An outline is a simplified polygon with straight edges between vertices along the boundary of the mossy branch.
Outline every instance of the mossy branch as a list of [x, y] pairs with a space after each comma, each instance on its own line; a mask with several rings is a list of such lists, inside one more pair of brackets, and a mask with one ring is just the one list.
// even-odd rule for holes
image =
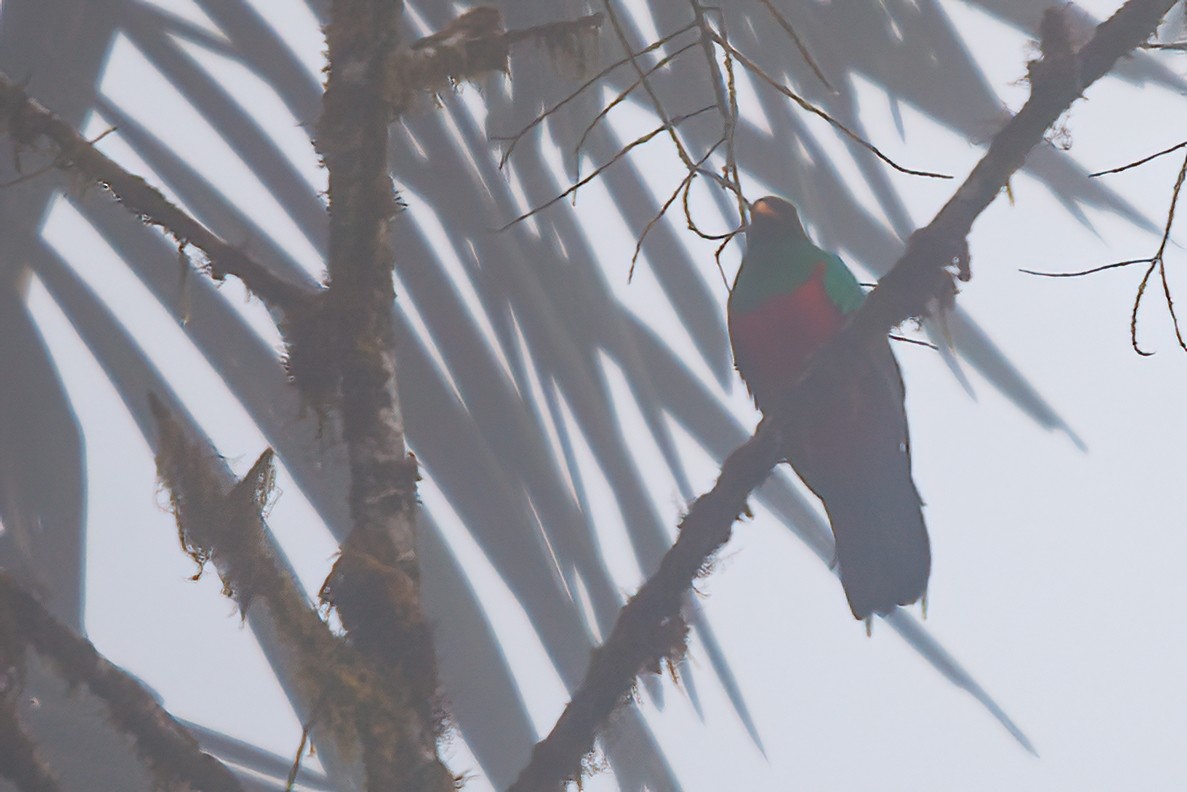
[[[202, 752], [193, 736], [158, 704], [153, 695], [131, 676], [105, 659], [88, 640], [54, 618], [38, 600], [4, 571], [0, 571], [0, 607], [7, 623], [6, 642], [14, 639], [18, 646], [31, 648], [50, 662], [70, 685], [84, 685], [106, 704], [112, 725], [132, 738], [136, 750], [162, 789], [190, 788], [220, 792], [241, 792], [242, 786], [231, 772], [215, 758]], [[0, 745], [12, 750], [21, 742], [22, 733], [12, 731], [18, 724], [12, 711], [0, 704]], [[18, 786], [23, 789], [49, 790], [58, 788], [43, 782]], [[28, 766], [36, 754], [28, 753], [15, 765], [3, 765], [17, 769]], [[0, 757], [6, 751], [0, 746]]]
[[410, 47], [393, 47], [387, 54], [388, 102], [396, 116], [408, 110], [418, 95], [429, 94], [435, 96], [445, 91], [453, 90], [463, 82], [476, 80], [490, 73], [508, 72], [508, 60], [512, 47], [522, 42], [533, 42], [553, 55], [568, 56], [582, 62], [591, 39], [596, 35], [602, 23], [602, 14], [592, 14], [572, 20], [563, 20], [510, 31], [504, 31], [501, 13], [492, 6], [479, 6], [460, 15], [440, 31], [414, 42]]
[[193, 244], [205, 254], [210, 275], [218, 281], [230, 275], [240, 278], [248, 289], [270, 307], [282, 313], [294, 311], [306, 303], [315, 292], [307, 286], [286, 279], [223, 239], [171, 202], [155, 187], [142, 178], [126, 170], [97, 149], [94, 141], [87, 140], [71, 125], [28, 96], [22, 87], [0, 71], [0, 129], [19, 147], [35, 147], [48, 143], [54, 150], [50, 166], [75, 175], [108, 191], [125, 207], [147, 224], [159, 226], [177, 241], [180, 249]]
[[[695, 501], [680, 526], [680, 536], [655, 573], [622, 609], [610, 636], [594, 654], [585, 678], [549, 735], [535, 747], [530, 761], [511, 789], [517, 792], [556, 790], [581, 773], [581, 760], [593, 747], [595, 736], [617, 705], [626, 698], [641, 670], [657, 667], [667, 647], [655, 637], [679, 617], [683, 594], [706, 566], [712, 555], [726, 542], [750, 492], [764, 481], [781, 456], [779, 436], [801, 430], [804, 418], [842, 382], [853, 358], [902, 322], [949, 303], [956, 292], [949, 266], [957, 265], [962, 276], [968, 276], [967, 236], [975, 219], [1004, 188], [1010, 176], [1023, 165], [1028, 152], [1042, 141], [1044, 133], [1089, 85], [1111, 70], [1115, 61], [1147, 40], [1175, 0], [1129, 0], [1112, 18], [1100, 25], [1091, 41], [1078, 51], [1055, 41], [1043, 40], [1043, 59], [1030, 65], [1031, 98], [994, 138], [986, 154], [929, 225], [913, 234], [901, 258], [834, 340], [815, 353], [775, 417], [764, 419], [753, 437], [726, 459], [715, 487]], [[1065, 13], [1061, 7], [1046, 13]]]
[[[391, 668], [354, 643], [333, 634], [287, 573], [268, 541], [262, 516], [272, 492], [274, 477], [271, 449], [266, 449], [242, 480], [229, 483], [213, 449], [192, 439], [157, 398], [149, 397], [158, 430], [158, 474], [169, 493], [183, 548], [200, 566], [212, 562], [223, 582], [224, 591], [248, 617], [266, 611], [272, 630], [287, 647], [290, 676], [296, 682], [304, 709], [300, 717], [312, 726], [312, 735], [324, 758], [330, 750], [342, 768], [354, 766], [356, 781], [386, 773], [386, 778], [423, 779], [449, 773], [424, 746], [435, 744], [436, 732], [424, 734], [418, 700], [411, 694], [420, 690], [399, 668]], [[370, 783], [371, 788], [423, 788], [418, 786], [383, 787]], [[262, 626], [257, 617], [252, 627]]]

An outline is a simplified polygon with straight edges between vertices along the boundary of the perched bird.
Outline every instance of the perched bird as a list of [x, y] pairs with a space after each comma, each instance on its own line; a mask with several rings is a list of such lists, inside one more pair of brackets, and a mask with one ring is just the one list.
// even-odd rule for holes
[[[903, 380], [888, 340], [882, 340], [853, 362], [838, 388], [805, 407], [805, 420], [783, 440], [785, 456], [802, 480], [823, 502], [833, 529], [841, 581], [854, 616], [860, 620], [917, 601], [926, 591], [930, 569], [930, 548], [919, 497], [912, 478]], [[839, 257], [815, 246], [807, 235], [793, 204], [771, 195], [753, 203], [745, 253], [728, 301], [728, 325], [736, 366], [758, 407], [765, 413], [774, 412], [802, 372], [811, 354], [834, 336], [865, 297], [860, 284]]]

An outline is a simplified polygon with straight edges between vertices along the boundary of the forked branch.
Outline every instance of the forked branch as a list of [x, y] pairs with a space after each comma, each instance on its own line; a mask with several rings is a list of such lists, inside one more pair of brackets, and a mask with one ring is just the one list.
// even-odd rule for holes
[[549, 735], [539, 743], [512, 789], [520, 792], [557, 789], [580, 772], [581, 758], [592, 749], [595, 736], [615, 707], [625, 699], [642, 669], [658, 667], [663, 652], [671, 650], [660, 637], [672, 632], [664, 627], [679, 622], [683, 594], [705, 567], [712, 554], [725, 543], [749, 493], [767, 477], [780, 456], [779, 434], [799, 431], [813, 401], [826, 398], [849, 369], [852, 358], [905, 320], [922, 315], [933, 300], [950, 301], [954, 288], [949, 266], [967, 267], [967, 236], [974, 221], [999, 193], [1046, 131], [1088, 86], [1111, 69], [1116, 60], [1145, 41], [1175, 0], [1130, 0], [1113, 17], [1098, 27], [1094, 38], [1079, 51], [1051, 51], [1031, 68], [1032, 95], [1024, 107], [993, 139], [986, 154], [929, 225], [913, 234], [902, 257], [837, 336], [814, 355], [775, 417], [764, 419], [754, 436], [726, 459], [715, 487], [695, 501], [680, 526], [680, 534], [655, 573], [623, 608], [609, 637], [594, 654], [585, 678]]
[[[1138, 264], [1146, 264], [1147, 267], [1137, 288], [1130, 312], [1130, 339], [1133, 350], [1140, 356], [1147, 357], [1154, 354], [1143, 349], [1138, 340], [1138, 322], [1139, 310], [1151, 279], [1156, 271], [1159, 275], [1164, 298], [1178, 345], [1183, 351], [1187, 351], [1187, 345], [1177, 315], [1173, 297], [1166, 271], [1165, 255], [1174, 221], [1177, 206], [1187, 173], [1187, 157], [1185, 157], [1174, 185], [1160, 243], [1155, 253], [1150, 257], [1120, 261], [1072, 272], [1049, 272], [1021, 269], [1024, 273], [1043, 277], [1058, 278], [1070, 278], [1083, 277], [1110, 270], [1123, 268]], [[1146, 163], [1187, 146], [1185, 142], [1125, 165], [1092, 174], [1096, 176], [1121, 172]]]

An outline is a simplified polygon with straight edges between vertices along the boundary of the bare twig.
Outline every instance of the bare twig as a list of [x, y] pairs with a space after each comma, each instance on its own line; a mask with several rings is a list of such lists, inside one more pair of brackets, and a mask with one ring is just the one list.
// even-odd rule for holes
[[1145, 164], [1153, 160], [1174, 152], [1182, 148], [1187, 147], [1187, 140], [1158, 152], [1121, 166], [1088, 174], [1092, 178], [1105, 175], [1119, 173]]
[[[740, 223], [747, 222], [747, 205], [741, 185], [736, 153], [735, 138], [738, 110], [734, 68], [731, 54], [726, 50], [724, 56], [726, 77], [723, 81], [712, 40], [708, 35], [709, 27], [707, 16], [709, 9], [696, 0], [690, 0], [701, 32], [700, 41], [707, 63], [713, 76], [712, 84], [719, 112], [722, 116], [723, 134], [727, 146], [726, 161], [721, 169], [724, 182], [728, 185], [736, 200]], [[722, 39], [728, 40], [724, 14], [717, 13]], [[686, 211], [690, 228], [694, 226], [690, 213]]]
[[1001, 190], [1048, 128], [1081, 94], [1082, 90], [1109, 71], [1117, 59], [1146, 39], [1175, 0], [1131, 0], [1110, 19], [1098, 27], [1092, 41], [1071, 56], [1074, 70], [1059, 62], [1034, 64], [1031, 70], [1032, 97], [993, 139], [985, 156], [929, 225], [913, 234], [902, 257], [833, 340], [816, 352], [775, 416], [764, 419], [755, 435], [726, 459], [714, 489], [695, 500], [681, 524], [679, 536], [655, 573], [623, 608], [607, 640], [594, 654], [586, 676], [548, 737], [537, 745], [512, 790], [552, 790], [580, 772], [580, 759], [591, 749], [596, 731], [629, 691], [638, 672], [655, 667], [671, 646], [662, 638], [677, 623], [684, 594], [714, 552], [728, 540], [733, 522], [743, 511], [748, 493], [763, 481], [781, 456], [779, 435], [802, 430], [803, 422], [811, 420], [813, 400], [824, 400], [852, 374], [851, 360], [901, 322], [921, 315], [934, 300], [950, 301], [955, 288], [948, 267], [965, 261], [970, 226]]
[[[914, 339], [897, 334], [892, 333], [888, 336], [891, 340], [925, 347], [939, 352], [939, 348], [935, 343], [920, 339]], [[926, 614], [926, 601], [924, 601], [925, 616]]]
[[731, 291], [731, 287], [721, 262], [721, 257], [728, 245], [736, 238], [737, 234], [742, 232], [744, 228], [740, 227], [727, 236], [715, 250], [714, 256], [715, 264], [727, 292]]
[[659, 48], [680, 35], [694, 28], [695, 24], [691, 23], [641, 49], [608, 66], [588, 80], [559, 102], [548, 108], [517, 133], [509, 136], [492, 136], [492, 140], [511, 142], [500, 158], [499, 169], [503, 168], [520, 140], [529, 132], [576, 98], [587, 89], [598, 83], [605, 77], [618, 68], [631, 62], [631, 60]]
[[952, 176], [935, 172], [911, 169], [900, 165], [885, 154], [877, 147], [863, 138], [826, 112], [807, 101], [773, 78], [752, 60], [732, 46], [715, 32], [710, 31], [706, 33], [721, 47], [732, 54], [742, 65], [773, 88], [793, 101], [805, 110], [821, 118], [894, 169], [905, 174], [938, 179], [951, 179]]
[[587, 125], [574, 149], [574, 156], [579, 155], [586, 141], [596, 125], [612, 111], [614, 107], [620, 104], [638, 87], [643, 83], [644, 79], [665, 66], [681, 54], [698, 45], [695, 41], [680, 48], [657, 62], [645, 72], [644, 76], [638, 78], [622, 91], [597, 114], [591, 122]]
[[1147, 286], [1153, 273], [1158, 266], [1158, 261], [1152, 261], [1141, 279], [1132, 305], [1130, 323], [1131, 345], [1135, 353], [1144, 357], [1151, 357], [1154, 353], [1143, 350], [1138, 343], [1137, 336], [1138, 311]]
[[835, 89], [825, 76], [813, 58], [794, 28], [782, 13], [768, 0], [760, 0], [792, 40], [796, 46], [801, 55], [817, 77], [831, 92], [836, 93]]
[[718, 234], [711, 234], [702, 230], [693, 218], [690, 203], [690, 193], [691, 181], [684, 183], [683, 200], [683, 209], [688, 230], [700, 238], [709, 241], [729, 240], [746, 227], [744, 224], [730, 231]]
[[494, 6], [480, 5], [460, 15], [442, 30], [416, 41], [409, 47], [390, 47], [385, 55], [388, 74], [386, 99], [397, 115], [405, 111], [417, 94], [436, 94], [492, 72], [506, 72], [510, 49], [519, 42], [536, 41], [550, 49], [572, 49], [580, 38], [595, 35], [602, 23], [602, 14], [592, 14], [572, 20], [562, 20], [504, 32], [501, 13]]
[[[628, 284], [633, 277], [634, 268], [641, 251], [642, 244], [650, 231], [664, 216], [670, 207], [701, 170], [699, 168], [689, 171], [666, 201], [662, 205], [660, 210], [645, 226], [638, 239], [631, 261], [631, 265], [628, 272]], [[719, 140], [695, 163], [699, 166], [705, 162], [724, 142], [724, 138]]]
[[308, 303], [317, 292], [280, 276], [239, 249], [229, 244], [165, 198], [161, 192], [141, 178], [130, 173], [102, 153], [69, 124], [26, 95], [24, 89], [0, 72], [0, 128], [19, 145], [33, 146], [44, 140], [56, 146], [53, 167], [79, 174], [112, 193], [128, 210], [148, 223], [161, 227], [180, 244], [192, 244], [206, 254], [211, 276], [219, 281], [231, 274], [241, 279], [249, 290], [270, 306], [285, 312], [291, 312]]
[[[1082, 277], [1109, 270], [1127, 267], [1136, 264], [1148, 264], [1138, 287], [1131, 309], [1130, 324], [1131, 346], [1137, 354], [1147, 357], [1153, 354], [1142, 349], [1137, 339], [1138, 313], [1149, 282], [1155, 271], [1159, 274], [1164, 296], [1177, 341], [1181, 349], [1187, 352], [1187, 346], [1178, 320], [1168, 279], [1166, 274], [1165, 253], [1174, 221], [1178, 201], [1187, 173], [1187, 157], [1185, 157], [1173, 188], [1171, 200], [1158, 249], [1151, 257], [1116, 262], [1079, 271], [1063, 273], [1044, 272], [1025, 269], [1019, 271], [1032, 275], [1054, 278], [1069, 278]], [[1118, 172], [1187, 146], [1186, 142], [1139, 161], [1105, 173]]]
[[[561, 201], [597, 177], [604, 171], [620, 160], [636, 147], [649, 141], [660, 134], [690, 118], [697, 116], [714, 109], [713, 104], [692, 112], [677, 116], [628, 144], [609, 161], [550, 200], [518, 216], [494, 231], [501, 232], [520, 222]], [[694, 171], [697, 166], [693, 163]]]
[[1140, 263], [1147, 264], [1152, 263], [1154, 258], [1146, 258], [1121, 261], [1099, 266], [1084, 270], [1072, 272], [1046, 272], [1020, 268], [1018, 271], [1023, 273], [1042, 277], [1055, 278], [1073, 278], [1086, 276], [1113, 269], [1122, 268]]
[[[1185, 157], [1174, 186], [1170, 205], [1162, 239], [1158, 250], [1155, 256], [1167, 306], [1171, 319], [1177, 342], [1182, 350], [1187, 351], [1187, 344], [1184, 339], [1176, 313], [1173, 299], [1166, 273], [1166, 267], [1164, 255], [1168, 243], [1177, 205], [1187, 173], [1187, 157]], [[1137, 309], [1140, 298], [1140, 293], [1134, 306], [1135, 326]], [[1136, 335], [1132, 339], [1136, 349]]]
[[301, 736], [298, 747], [285, 784], [284, 792], [292, 792], [298, 775], [300, 771], [301, 763], [308, 740], [312, 724], [303, 724]]
[[[675, 128], [674, 119], [669, 119], [668, 114], [660, 99], [650, 84], [638, 60], [634, 55], [630, 54], [629, 61], [636, 72], [646, 93], [650, 98], [657, 115], [665, 124], [660, 128], [667, 131], [681, 160], [689, 170], [695, 169], [692, 159], [683, 145]], [[619, 20], [613, 8], [613, 0], [603, 0], [606, 10], [616, 34], [623, 48], [627, 53], [632, 53], [632, 49]]]

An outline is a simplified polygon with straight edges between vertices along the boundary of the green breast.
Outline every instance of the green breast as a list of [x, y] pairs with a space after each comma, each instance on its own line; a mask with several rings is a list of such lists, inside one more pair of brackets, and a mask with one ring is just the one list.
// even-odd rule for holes
[[859, 283], [840, 258], [819, 248], [806, 239], [792, 240], [773, 239], [760, 242], [747, 251], [730, 297], [730, 311], [738, 315], [748, 313], [773, 296], [792, 293], [823, 267], [823, 283], [825, 294], [842, 314], [847, 314], [858, 307], [864, 298], [864, 293]]

